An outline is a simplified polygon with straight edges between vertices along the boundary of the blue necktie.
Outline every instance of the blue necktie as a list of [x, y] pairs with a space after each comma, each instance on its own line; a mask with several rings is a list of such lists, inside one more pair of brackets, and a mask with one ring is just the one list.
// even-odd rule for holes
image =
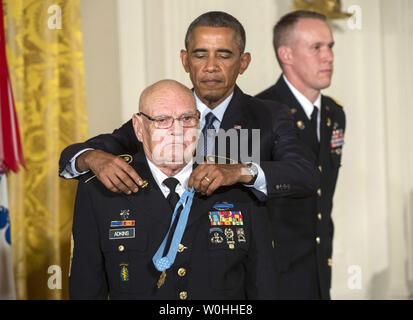
[[203, 129], [202, 130], [204, 141], [204, 156], [207, 156], [208, 148], [208, 134], [207, 136], [208, 129], [213, 129], [214, 131], [216, 130], [214, 126], [213, 125], [214, 121], [217, 120], [217, 119], [213, 113], [211, 112], [209, 112], [205, 117], [205, 124]]

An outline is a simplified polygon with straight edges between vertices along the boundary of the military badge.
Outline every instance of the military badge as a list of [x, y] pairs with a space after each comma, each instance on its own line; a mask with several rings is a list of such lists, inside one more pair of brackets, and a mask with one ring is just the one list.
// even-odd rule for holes
[[111, 221], [111, 227], [122, 227], [135, 226], [135, 220], [125, 220], [121, 221]]
[[234, 235], [234, 231], [232, 229], [228, 228], [226, 228], [224, 232], [224, 233], [226, 237], [226, 241], [230, 249], [234, 249], [235, 247]]
[[215, 244], [219, 244], [223, 242], [224, 241], [223, 237], [223, 233], [221, 229], [219, 228], [211, 228], [210, 230], [210, 234], [212, 234], [211, 238], [211, 243]]
[[216, 210], [220, 211], [221, 210], [226, 210], [234, 208], [234, 205], [226, 202], [221, 202], [223, 203], [218, 203], [214, 204], [213, 208]]
[[209, 219], [212, 227], [213, 226], [218, 226], [220, 221], [219, 212], [215, 211], [211, 211], [210, 213], [209, 211]]
[[210, 211], [209, 214], [209, 218], [212, 226], [225, 225], [229, 226], [230, 225], [243, 225], [243, 217], [241, 212], [239, 211]]
[[128, 209], [124, 210], [121, 210], [120, 215], [123, 220], [127, 220], [130, 214], [130, 210]]
[[236, 228], [237, 238], [239, 243], [245, 243], [246, 241], [244, 230], [243, 228]]
[[332, 131], [331, 142], [331, 148], [333, 149], [342, 147], [344, 144], [344, 130], [342, 129], [338, 129], [338, 123], [334, 123], [333, 132]]
[[123, 263], [119, 265], [120, 267], [120, 275], [121, 281], [129, 281], [129, 277], [128, 264], [125, 264]]
[[303, 121], [298, 121], [296, 125], [297, 125], [297, 126], [300, 130], [304, 130], [305, 128], [305, 123], [304, 125]]

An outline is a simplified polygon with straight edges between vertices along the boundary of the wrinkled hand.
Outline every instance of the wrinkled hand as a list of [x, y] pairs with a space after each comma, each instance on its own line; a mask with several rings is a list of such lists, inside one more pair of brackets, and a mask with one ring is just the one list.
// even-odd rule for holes
[[76, 166], [81, 172], [89, 169], [93, 171], [98, 179], [103, 183], [106, 188], [113, 192], [130, 194], [139, 190], [138, 186], [142, 186], [143, 180], [131, 166], [121, 158], [100, 150], [89, 150], [80, 155], [76, 160]]
[[204, 163], [197, 166], [193, 171], [188, 182], [188, 188], [194, 187], [196, 191], [200, 192], [201, 194], [209, 196], [217, 189], [222, 186], [230, 186], [239, 183], [247, 183], [251, 181], [252, 177], [245, 168], [248, 166], [241, 164], [210, 164]]

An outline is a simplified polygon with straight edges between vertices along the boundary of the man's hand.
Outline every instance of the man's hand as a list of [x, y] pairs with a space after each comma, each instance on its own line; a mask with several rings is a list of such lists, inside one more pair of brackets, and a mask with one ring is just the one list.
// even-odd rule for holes
[[76, 169], [80, 172], [85, 171], [89, 169], [93, 171], [98, 179], [103, 183], [106, 188], [113, 192], [130, 194], [139, 190], [138, 186], [142, 186], [143, 180], [130, 165], [121, 158], [99, 150], [88, 150], [80, 155], [76, 160]]
[[199, 192], [204, 195], [210, 196], [215, 190], [222, 186], [230, 186], [239, 183], [248, 183], [253, 178], [246, 169], [248, 165], [242, 164], [210, 164], [204, 163], [197, 166], [193, 171], [188, 182], [188, 188], [194, 187]]

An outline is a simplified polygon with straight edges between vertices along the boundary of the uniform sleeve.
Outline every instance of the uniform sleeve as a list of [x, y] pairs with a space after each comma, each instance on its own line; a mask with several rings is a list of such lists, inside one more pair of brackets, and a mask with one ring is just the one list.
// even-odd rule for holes
[[276, 299], [277, 286], [278, 282], [277, 279], [278, 275], [275, 254], [273, 247], [273, 242], [270, 235], [270, 224], [266, 207], [262, 206], [257, 206], [251, 205], [250, 214], [250, 244], [248, 252], [248, 258], [245, 266], [247, 271], [246, 288], [246, 297], [250, 300], [269, 300]]
[[107, 299], [108, 287], [105, 274], [103, 255], [100, 247], [98, 227], [94, 218], [94, 211], [88, 190], [88, 185], [81, 181], [79, 182], [75, 205], [73, 225], [73, 236], [74, 244], [72, 261], [69, 282], [70, 299]]
[[293, 119], [286, 106], [278, 104], [274, 109], [275, 113], [273, 117], [272, 144], [271, 161], [261, 161], [260, 164], [266, 176], [267, 186], [268, 198], [279, 197], [305, 197], [313, 195], [318, 187], [320, 182], [320, 174], [317, 168], [316, 160], [313, 154], [307, 150], [299, 139], [295, 130]]
[[141, 145], [138, 141], [135, 134], [131, 119], [127, 123], [123, 124], [120, 128], [115, 130], [110, 134], [105, 134], [99, 135], [88, 140], [86, 142], [73, 144], [67, 147], [62, 151], [59, 162], [59, 175], [64, 178], [71, 178], [71, 176], [63, 173], [70, 167], [70, 162], [75, 155], [81, 151], [90, 148], [88, 149], [102, 150], [115, 155], [127, 153], [128, 154], [134, 154], [140, 151]]

